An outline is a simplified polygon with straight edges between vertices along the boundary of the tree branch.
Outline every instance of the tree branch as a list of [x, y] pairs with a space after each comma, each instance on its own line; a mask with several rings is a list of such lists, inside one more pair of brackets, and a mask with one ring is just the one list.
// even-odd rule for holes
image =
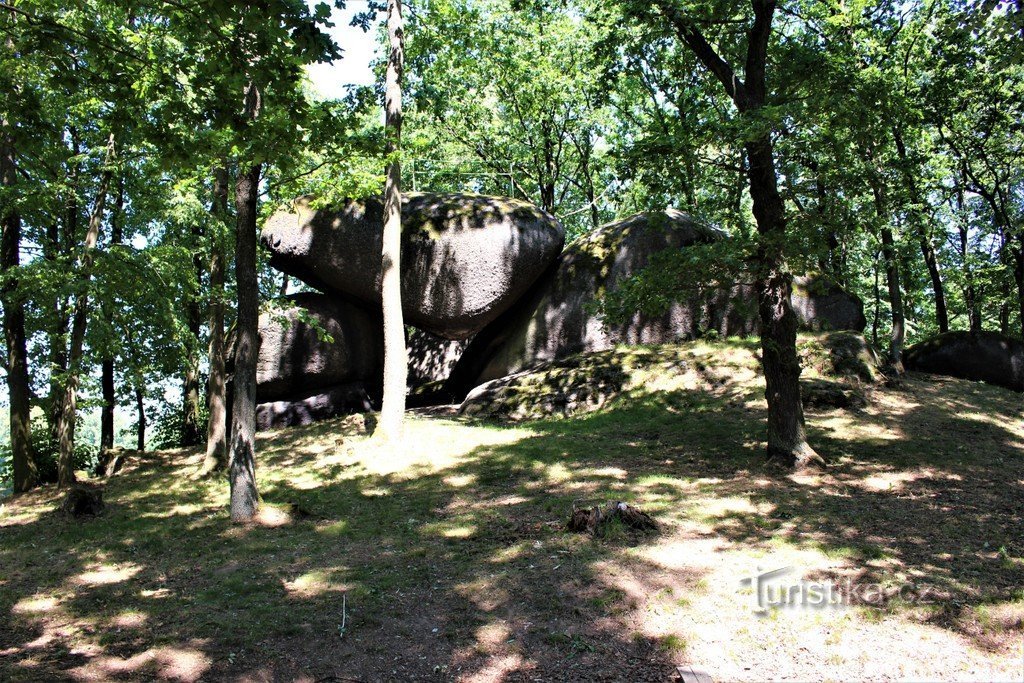
[[669, 0], [654, 0], [655, 5], [660, 13], [665, 17], [679, 36], [704, 65], [722, 84], [730, 98], [739, 106], [740, 102], [747, 100], [746, 85], [736, 75], [731, 65], [719, 55], [696, 26]]

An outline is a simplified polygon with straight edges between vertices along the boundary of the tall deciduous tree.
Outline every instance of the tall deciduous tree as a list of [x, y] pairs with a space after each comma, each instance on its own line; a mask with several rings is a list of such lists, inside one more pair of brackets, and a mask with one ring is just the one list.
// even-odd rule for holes
[[387, 19], [389, 46], [385, 91], [385, 130], [388, 165], [384, 196], [384, 221], [382, 247], [382, 305], [385, 345], [382, 410], [375, 435], [386, 441], [401, 437], [406, 394], [407, 356], [402, 308], [400, 268], [402, 229], [401, 218], [401, 172], [402, 80], [404, 61], [404, 34], [401, 0], [388, 0]]
[[752, 18], [747, 36], [743, 76], [708, 42], [696, 20], [671, 0], [655, 0], [655, 6], [663, 19], [669, 23], [680, 40], [691, 50], [705, 70], [718, 81], [750, 128], [744, 141], [747, 163], [748, 184], [758, 233], [758, 242], [754, 265], [761, 331], [762, 362], [764, 369], [768, 407], [768, 457], [787, 466], [802, 467], [824, 463], [807, 441], [799, 386], [800, 364], [796, 351], [797, 318], [790, 301], [792, 278], [786, 266], [786, 210], [779, 190], [773, 148], [771, 120], [765, 111], [768, 101], [768, 53], [776, 4], [773, 0], [751, 0]]
[[[14, 492], [23, 492], [34, 486], [37, 479], [37, 471], [32, 451], [30, 433], [30, 394], [23, 294], [20, 290], [17, 273], [20, 263], [21, 237], [22, 224], [14, 194], [17, 182], [17, 168], [14, 133], [9, 120], [0, 116], [0, 181], [3, 193], [0, 205], [0, 220], [3, 224], [0, 239], [0, 277], [4, 278], [0, 291], [3, 301], [3, 320], [7, 354], [7, 384], [10, 407], [10, 433]], [[16, 53], [11, 29], [5, 42], [6, 59], [15, 59]], [[11, 13], [4, 20], [11, 25], [17, 18]]]

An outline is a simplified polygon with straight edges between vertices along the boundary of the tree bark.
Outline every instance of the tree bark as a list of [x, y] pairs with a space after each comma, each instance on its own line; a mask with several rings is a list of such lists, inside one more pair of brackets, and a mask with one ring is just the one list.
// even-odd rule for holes
[[796, 349], [797, 318], [791, 304], [792, 277], [786, 267], [784, 255], [785, 225], [784, 205], [778, 190], [771, 141], [767, 136], [746, 145], [749, 167], [750, 192], [759, 235], [756, 281], [761, 325], [761, 345], [768, 406], [768, 457], [788, 467], [801, 468], [825, 463], [807, 442], [799, 383], [801, 369]]
[[401, 85], [404, 62], [404, 35], [401, 0], [389, 0], [387, 22], [390, 48], [386, 75], [385, 120], [386, 152], [389, 157], [384, 200], [384, 224], [382, 246], [382, 308], [385, 352], [383, 382], [383, 402], [375, 437], [386, 441], [399, 439], [401, 435], [406, 396], [407, 355], [401, 296], [400, 260], [401, 252], [401, 166], [399, 158], [402, 120]]
[[[869, 182], [873, 196], [875, 212], [878, 224], [882, 255], [884, 262], [891, 314], [891, 326], [890, 343], [887, 361], [890, 367], [899, 374], [903, 374], [902, 353], [905, 336], [905, 320], [902, 296], [902, 289], [893, 233], [888, 223], [888, 216], [884, 193], [877, 178], [871, 176]], [[866, 156], [870, 162], [870, 153]]]
[[969, 229], [970, 223], [965, 200], [963, 187], [958, 184], [956, 188], [956, 205], [960, 252], [961, 261], [964, 273], [964, 297], [969, 323], [969, 330], [972, 335], [977, 335], [981, 330], [981, 317], [980, 302], [970, 261]]
[[[202, 290], [202, 281], [204, 266], [201, 254], [197, 251], [193, 258], [193, 269], [196, 279], [197, 291], [186, 303], [186, 321], [189, 332], [188, 346], [183, 383], [183, 393], [181, 447], [190, 448], [200, 443], [200, 398], [198, 346], [202, 320], [202, 313], [198, 298]], [[202, 230], [197, 226], [192, 226], [191, 235], [196, 244], [202, 240]]]
[[[784, 202], [779, 194], [773, 147], [769, 131], [744, 144], [748, 163], [747, 176], [759, 238], [755, 264], [761, 332], [762, 362], [765, 374], [768, 409], [768, 458], [789, 467], [821, 466], [825, 463], [806, 441], [799, 383], [800, 365], [796, 349], [797, 319], [790, 300], [792, 279], [785, 262], [786, 222]], [[742, 115], [757, 115], [767, 101], [767, 51], [776, 0], [752, 0], [754, 19], [748, 32], [744, 80], [740, 79], [730, 64], [717, 53], [698, 28], [674, 3], [667, 0], [655, 0], [656, 6], [709, 73], [719, 81]]]
[[210, 370], [208, 389], [209, 416], [206, 455], [202, 470], [203, 476], [225, 469], [227, 462], [225, 342], [224, 327], [224, 305], [225, 261], [221, 225], [226, 221], [229, 184], [227, 168], [223, 166], [215, 170], [214, 175], [212, 212], [218, 225], [210, 236], [211, 250], [209, 269], [211, 298], [209, 309], [210, 340], [209, 349], [209, 362]]
[[[257, 212], [261, 163], [240, 165], [235, 192], [236, 217], [235, 246], [236, 280], [238, 301], [237, 312], [231, 432], [231, 451], [229, 469], [231, 520], [237, 523], [249, 522], [255, 518], [260, 503], [255, 474], [256, 366], [259, 348], [258, 323]], [[258, 117], [261, 107], [261, 93], [256, 84], [250, 81], [245, 90], [245, 117], [251, 121]]]
[[[115, 430], [114, 417], [116, 405], [116, 389], [114, 375], [114, 360], [111, 353], [102, 361], [101, 376], [101, 385], [103, 404], [101, 411], [101, 428], [100, 449], [111, 449], [114, 444]], [[123, 176], [119, 178], [117, 199], [111, 219], [111, 246], [121, 244], [123, 237], [123, 226], [121, 220], [124, 203], [124, 180]], [[107, 315], [108, 323], [110, 319], [108, 311]]]
[[137, 436], [137, 443], [136, 447], [139, 452], [145, 451], [146, 435], [146, 418], [144, 402], [144, 389], [140, 386], [135, 387], [135, 397], [138, 421]]
[[76, 298], [73, 316], [68, 364], [57, 429], [59, 444], [58, 471], [58, 488], [70, 487], [75, 481], [73, 468], [74, 436], [77, 409], [77, 392], [80, 368], [88, 319], [89, 296], [88, 291], [92, 273], [93, 256], [98, 240], [105, 207], [106, 198], [112, 173], [111, 165], [114, 159], [114, 137], [111, 133], [108, 142], [106, 157], [107, 168], [103, 171], [93, 210], [91, 214], [80, 261], [81, 267], [80, 291]]
[[[2, 236], [0, 240], [0, 268], [3, 278], [2, 294], [4, 331], [8, 359], [7, 378], [10, 424], [10, 439], [13, 475], [13, 490], [17, 493], [26, 491], [37, 485], [38, 475], [31, 444], [31, 416], [24, 304], [15, 272], [20, 265], [21, 217], [12, 198], [2, 218]], [[3, 136], [0, 152], [0, 179], [6, 191], [12, 191], [17, 175], [14, 138], [8, 122], [4, 120], [0, 124]], [[8, 48], [12, 47], [8, 37]]]
[[917, 180], [908, 165], [908, 155], [901, 131], [897, 125], [893, 130], [894, 140], [901, 163], [901, 168], [910, 198], [915, 207], [910, 217], [915, 227], [921, 250], [930, 278], [935, 304], [936, 321], [941, 334], [949, 331], [949, 322], [944, 289], [936, 252], [925, 223], [925, 218], [922, 214], [923, 198]]

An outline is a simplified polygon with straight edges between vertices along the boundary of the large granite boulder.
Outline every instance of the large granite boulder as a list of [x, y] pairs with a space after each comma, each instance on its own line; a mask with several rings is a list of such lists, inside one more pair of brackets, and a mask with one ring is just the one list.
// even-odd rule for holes
[[309, 397], [321, 389], [359, 382], [371, 387], [381, 384], [383, 361], [383, 333], [381, 320], [359, 306], [319, 293], [301, 293], [279, 300], [278, 305], [260, 316], [259, 329], [261, 342], [257, 365], [257, 398], [261, 403]]
[[708, 289], [684, 301], [674, 302], [663, 315], [654, 316], [638, 313], [622, 324], [606, 325], [595, 308], [600, 298], [646, 267], [656, 252], [724, 239], [725, 233], [696, 222], [686, 214], [672, 209], [666, 211], [641, 213], [603, 227], [576, 240], [522, 301], [475, 337], [452, 372], [446, 387], [450, 398], [461, 399], [473, 386], [542, 363], [578, 353], [605, 350], [620, 344], [662, 344], [692, 338], [712, 330], [723, 336], [749, 334], [756, 329], [756, 301], [725, 289]]
[[859, 298], [843, 289], [825, 276], [794, 276], [791, 298], [792, 305], [798, 317], [802, 328], [814, 331], [825, 331], [846, 330], [862, 332], [866, 325], [866, 318], [863, 311], [863, 303]]
[[904, 364], [907, 369], [985, 382], [1024, 393], [1024, 343], [1017, 339], [994, 332], [981, 332], [975, 335], [968, 332], [958, 331], [941, 334], [905, 349]]
[[[407, 323], [451, 340], [467, 339], [503, 313], [528, 290], [562, 250], [565, 231], [556, 219], [529, 203], [515, 199], [465, 194], [412, 193], [402, 196], [403, 239], [401, 262], [403, 312]], [[380, 198], [367, 198], [328, 209], [313, 209], [307, 199], [296, 200], [293, 212], [278, 212], [265, 225], [261, 238], [271, 252], [271, 265], [325, 292], [339, 293], [374, 307], [380, 307], [381, 259], [383, 208]]]

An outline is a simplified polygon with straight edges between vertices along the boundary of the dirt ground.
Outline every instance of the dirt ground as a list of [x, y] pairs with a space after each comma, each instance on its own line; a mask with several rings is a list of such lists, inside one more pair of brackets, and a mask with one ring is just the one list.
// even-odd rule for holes
[[[228, 523], [226, 483], [196, 479], [199, 454], [174, 451], [148, 455], [106, 483], [107, 511], [95, 519], [74, 522], [53, 513], [59, 494], [49, 488], [3, 503], [0, 520], [0, 680], [41, 680], [562, 681], [665, 681], [683, 664], [707, 671], [716, 681], [813, 680], [1021, 680], [1024, 675], [1024, 412], [1021, 395], [971, 382], [914, 375], [897, 387], [873, 389], [865, 409], [818, 411], [807, 415], [812, 442], [831, 465], [825, 473], [793, 476], [762, 465], [764, 405], [753, 355], [742, 349], [716, 356], [723, 381], [698, 386], [683, 371], [651, 382], [650, 391], [581, 417], [504, 426], [464, 420], [437, 411], [410, 417], [403, 448], [384, 450], [335, 421], [267, 434], [260, 440], [258, 479], [266, 502], [263, 524], [242, 528]], [[782, 585], [803, 581], [855, 593], [852, 604], [759, 609], [756, 592], [742, 579], [786, 566]], [[650, 512], [661, 528], [650, 535], [615, 526], [601, 539], [565, 531], [572, 505], [623, 499]], [[714, 350], [693, 347], [690, 359]]]

